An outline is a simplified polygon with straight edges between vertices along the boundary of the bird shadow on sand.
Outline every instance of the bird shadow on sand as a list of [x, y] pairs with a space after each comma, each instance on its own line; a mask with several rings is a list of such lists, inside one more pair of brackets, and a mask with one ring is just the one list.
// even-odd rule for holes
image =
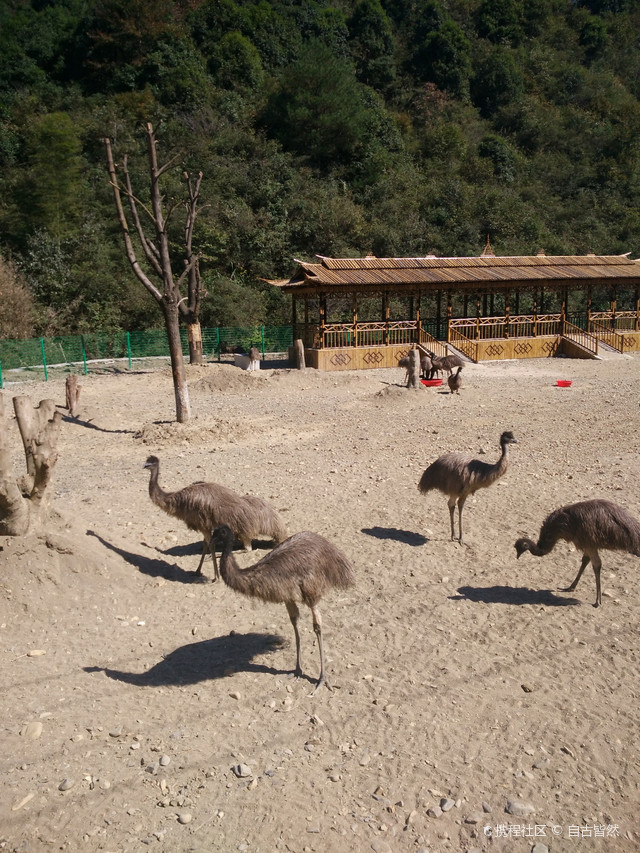
[[479, 587], [463, 586], [458, 589], [459, 596], [449, 596], [450, 600], [466, 600], [475, 602], [514, 605], [576, 606], [582, 604], [578, 599], [571, 597], [563, 597], [555, 595], [551, 590], [537, 590], [525, 587], [494, 586], [490, 587]]
[[[291, 675], [291, 670], [281, 670], [253, 661], [258, 656], [274, 653], [287, 645], [281, 636], [272, 634], [248, 633], [244, 634], [232, 632], [231, 634], [181, 646], [171, 652], [145, 672], [137, 673], [96, 666], [87, 666], [82, 668], [86, 673], [103, 672], [110, 678], [140, 687], [183, 686], [226, 677], [232, 672], [242, 671], [275, 675]], [[311, 682], [312, 678], [302, 677]]]
[[416, 533], [412, 531], [408, 531], [395, 528], [377, 527], [363, 528], [361, 533], [383, 540], [392, 540], [413, 546], [421, 546], [425, 544], [429, 541], [425, 536]]
[[[177, 557], [184, 556], [200, 555], [202, 551], [202, 540], [197, 542], [184, 545], [172, 546], [166, 549], [156, 547], [154, 550], [164, 555]], [[270, 550], [275, 546], [272, 540], [253, 540], [252, 545], [252, 550]], [[233, 550], [244, 552], [243, 545], [237, 541], [234, 545]], [[219, 549], [216, 550], [219, 554]]]
[[[171, 565], [164, 561], [148, 557], [128, 551], [109, 542], [94, 531], [88, 530], [87, 535], [97, 538], [105, 547], [122, 557], [125, 561], [136, 568], [143, 574], [153, 577], [160, 577], [168, 581], [185, 583], [204, 582], [209, 582], [210, 579], [202, 575], [197, 575], [195, 571], [185, 571], [175, 564]], [[201, 551], [201, 545], [198, 550]]]
[[83, 420], [76, 416], [68, 415], [63, 415], [63, 421], [67, 423], [71, 423], [90, 429], [106, 433], [115, 434], [135, 434], [136, 430], [122, 429], [108, 429], [93, 423], [89, 420]]

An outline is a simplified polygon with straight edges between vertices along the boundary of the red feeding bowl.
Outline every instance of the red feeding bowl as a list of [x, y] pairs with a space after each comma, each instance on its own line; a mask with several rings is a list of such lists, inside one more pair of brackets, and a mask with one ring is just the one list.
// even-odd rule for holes
[[558, 380], [556, 384], [557, 384], [558, 387], [569, 387], [573, 384], [571, 380]]
[[443, 381], [442, 379], [433, 379], [427, 380], [421, 379], [422, 384], [428, 387], [435, 387], [441, 385]]

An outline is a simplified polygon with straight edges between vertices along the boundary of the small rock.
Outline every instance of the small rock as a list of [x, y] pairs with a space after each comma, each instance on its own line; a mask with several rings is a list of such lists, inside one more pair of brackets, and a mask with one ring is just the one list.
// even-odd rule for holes
[[109, 736], [113, 738], [117, 738], [121, 736], [123, 731], [122, 726], [118, 726], [118, 727], [114, 729], [109, 732]]
[[330, 780], [334, 782], [338, 782], [341, 778], [340, 774], [336, 772], [333, 772], [329, 777]]
[[465, 823], [473, 825], [479, 824], [485, 820], [484, 815], [480, 813], [475, 812], [468, 815], [465, 819]]
[[37, 657], [41, 656], [46, 655], [46, 650], [36, 649], [38, 650], [32, 650], [27, 653], [27, 656], [32, 657]]
[[508, 814], [519, 817], [524, 817], [533, 814], [535, 810], [534, 806], [529, 803], [516, 800], [511, 800], [507, 802], [505, 810]]
[[111, 785], [110, 781], [106, 779], [100, 779], [99, 781], [98, 779], [98, 784], [99, 788], [103, 790], [107, 790], [110, 789]]
[[72, 788], [74, 784], [74, 781], [68, 778], [64, 778], [58, 786], [58, 790], [62, 791], [66, 791]]
[[229, 693], [230, 698], [237, 700], [240, 700], [241, 696], [242, 695], [238, 692], [236, 691]]
[[189, 824], [192, 820], [192, 816], [190, 812], [182, 812], [178, 814], [178, 822], [181, 824]]
[[531, 853], [549, 853], [549, 848], [544, 844], [540, 843], [536, 843], [533, 847]]
[[251, 768], [247, 764], [237, 764], [231, 768], [233, 772], [238, 778], [243, 778], [253, 776]]
[[375, 839], [371, 845], [371, 849], [376, 853], [392, 853], [392, 849], [388, 843], [383, 839]]
[[28, 740], [34, 740], [39, 739], [41, 735], [43, 730], [43, 724], [39, 721], [32, 721], [23, 729], [22, 733], [24, 737]]
[[359, 762], [360, 766], [367, 766], [370, 762], [371, 758], [369, 753], [365, 752], [362, 756]]
[[159, 760], [159, 764], [164, 767], [169, 765], [171, 760], [171, 759], [168, 755], [164, 754], [163, 754]]
[[533, 692], [533, 687], [530, 686], [526, 684], [522, 684], [521, 686], [522, 690], [526, 693], [529, 693]]
[[443, 812], [446, 812], [452, 809], [455, 805], [455, 801], [449, 798], [441, 798], [440, 806]]
[[492, 808], [488, 802], [484, 801], [483, 800], [482, 805], [483, 812], [488, 813], [488, 814], [492, 813]]
[[437, 818], [441, 817], [443, 813], [441, 808], [439, 806], [435, 806], [427, 809], [427, 815], [433, 818]]

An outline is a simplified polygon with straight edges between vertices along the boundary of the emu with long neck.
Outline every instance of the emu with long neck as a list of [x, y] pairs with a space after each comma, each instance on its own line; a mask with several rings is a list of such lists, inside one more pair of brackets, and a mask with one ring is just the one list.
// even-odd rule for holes
[[576, 577], [569, 587], [560, 590], [571, 593], [576, 587], [587, 565], [592, 562], [596, 585], [596, 600], [593, 607], [599, 607], [602, 602], [600, 573], [602, 564], [598, 550], [624, 551], [640, 557], [640, 522], [623, 507], [604, 499], [594, 499], [564, 506], [550, 513], [542, 524], [537, 543], [525, 536], [514, 543], [518, 559], [526, 550], [538, 557], [548, 555], [560, 539], [571, 543], [583, 554], [580, 568]]
[[462, 511], [467, 497], [482, 488], [487, 488], [506, 473], [509, 464], [508, 455], [509, 446], [517, 442], [511, 431], [504, 431], [500, 438], [501, 455], [493, 464], [475, 458], [468, 454], [452, 452], [444, 454], [437, 459], [424, 471], [418, 485], [419, 491], [423, 494], [435, 489], [448, 496], [448, 506], [450, 515], [451, 541], [455, 540], [454, 512], [457, 502], [459, 529], [459, 542], [463, 544]]
[[213, 539], [221, 546], [220, 573], [225, 584], [241, 594], [268, 602], [285, 603], [294, 631], [296, 646], [296, 665], [294, 673], [298, 678], [302, 675], [300, 637], [298, 627], [299, 610], [298, 604], [303, 603], [310, 608], [320, 656], [320, 675], [315, 690], [323, 684], [332, 689], [326, 677], [321, 615], [317, 604], [330, 588], [346, 589], [354, 584], [354, 569], [345, 554], [322, 536], [308, 531], [295, 534], [277, 546], [257, 563], [241, 570], [233, 554], [233, 532], [225, 524], [214, 530]]

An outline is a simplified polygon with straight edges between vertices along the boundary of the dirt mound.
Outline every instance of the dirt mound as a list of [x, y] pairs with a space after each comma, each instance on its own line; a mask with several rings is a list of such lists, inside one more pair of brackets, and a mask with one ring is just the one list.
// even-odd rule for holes
[[135, 439], [148, 446], [159, 447], [170, 447], [178, 445], [214, 445], [221, 442], [230, 443], [236, 442], [256, 434], [258, 428], [256, 423], [230, 418], [208, 418], [205, 424], [194, 419], [186, 424], [172, 423], [155, 423], [147, 424], [135, 435]]

